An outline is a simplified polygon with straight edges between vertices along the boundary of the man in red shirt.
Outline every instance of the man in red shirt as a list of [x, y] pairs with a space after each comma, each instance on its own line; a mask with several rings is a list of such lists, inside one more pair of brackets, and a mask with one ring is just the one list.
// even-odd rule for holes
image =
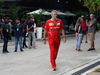
[[64, 30], [64, 26], [61, 20], [59, 19], [57, 19], [57, 14], [56, 10], [54, 10], [51, 12], [51, 16], [52, 18], [51, 19], [47, 21], [44, 29], [44, 34], [43, 41], [44, 39], [44, 44], [46, 44], [46, 35], [48, 31], [48, 39], [50, 50], [50, 59], [52, 67], [52, 70], [55, 71], [56, 69], [56, 62], [55, 61], [57, 57], [58, 51], [60, 44], [60, 39], [61, 41], [60, 34], [60, 29], [62, 32], [64, 44], [66, 41], [66, 39]]
[[[86, 33], [87, 35], [86, 26], [86, 21], [84, 17], [82, 15], [82, 24], [83, 36], [85, 36], [85, 41], [86, 39], [85, 43], [89, 43], [87, 41], [87, 37]], [[83, 38], [82, 37], [82, 39], [83, 39]]]

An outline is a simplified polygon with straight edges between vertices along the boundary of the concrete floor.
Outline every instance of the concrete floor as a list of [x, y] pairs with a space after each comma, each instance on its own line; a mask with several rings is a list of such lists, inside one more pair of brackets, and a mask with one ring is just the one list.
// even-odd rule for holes
[[10, 42], [8, 48], [8, 50], [11, 52], [7, 54], [2, 54], [2, 47], [3, 43], [0, 43], [0, 75], [61, 75], [65, 74], [67, 75], [67, 71], [68, 72], [86, 64], [99, 58], [100, 58], [100, 32], [97, 32], [96, 37], [95, 43], [96, 49], [96, 51], [87, 52], [89, 51], [87, 51], [90, 46], [89, 40], [88, 43], [83, 43], [86, 41], [84, 40], [81, 46], [82, 52], [75, 51], [75, 46], [76, 41], [75, 36], [71, 37], [67, 37], [67, 42], [65, 43], [64, 44], [62, 40], [61, 43], [58, 56], [56, 63], [57, 61], [57, 71], [52, 71], [52, 70], [49, 57], [50, 55], [48, 43], [45, 46], [42, 41], [37, 41], [37, 45], [38, 45], [37, 49], [32, 49], [34, 48], [30, 49], [27, 48], [22, 50], [24, 50], [24, 52], [20, 52], [19, 50], [19, 48], [17, 53], [14, 53], [14, 46], [15, 48], [14, 43], [14, 41]]

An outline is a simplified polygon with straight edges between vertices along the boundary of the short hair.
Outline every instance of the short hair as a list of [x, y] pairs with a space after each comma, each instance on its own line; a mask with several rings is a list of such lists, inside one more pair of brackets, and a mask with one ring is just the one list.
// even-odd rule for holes
[[24, 23], [28, 20], [24, 20], [22, 22]]
[[15, 19], [20, 21], [20, 19], [18, 18]]
[[30, 15], [30, 18], [34, 18], [34, 16], [32, 15]]
[[5, 20], [4, 18], [5, 24], [6, 24], [10, 21], [6, 18]]
[[54, 11], [55, 12], [57, 13], [57, 11], [56, 10], [52, 10], [51, 13], [52, 15]]
[[93, 14], [91, 14], [89, 15], [93, 15], [94, 18], [96, 16]]
[[81, 17], [83, 18], [85, 16], [82, 15]]

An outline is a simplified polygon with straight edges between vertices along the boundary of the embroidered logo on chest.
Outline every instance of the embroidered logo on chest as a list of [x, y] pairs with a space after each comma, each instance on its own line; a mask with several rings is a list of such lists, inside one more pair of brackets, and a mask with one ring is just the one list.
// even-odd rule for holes
[[49, 23], [49, 26], [53, 26], [55, 24], [53, 23]]
[[60, 23], [57, 23], [57, 25], [60, 25]]

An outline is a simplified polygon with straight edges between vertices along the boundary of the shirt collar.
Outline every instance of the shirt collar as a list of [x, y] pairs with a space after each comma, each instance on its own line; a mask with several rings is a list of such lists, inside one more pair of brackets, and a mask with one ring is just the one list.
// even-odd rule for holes
[[[52, 17], [51, 20], [52, 21], [53, 21]], [[56, 20], [57, 22], [57, 17]]]

